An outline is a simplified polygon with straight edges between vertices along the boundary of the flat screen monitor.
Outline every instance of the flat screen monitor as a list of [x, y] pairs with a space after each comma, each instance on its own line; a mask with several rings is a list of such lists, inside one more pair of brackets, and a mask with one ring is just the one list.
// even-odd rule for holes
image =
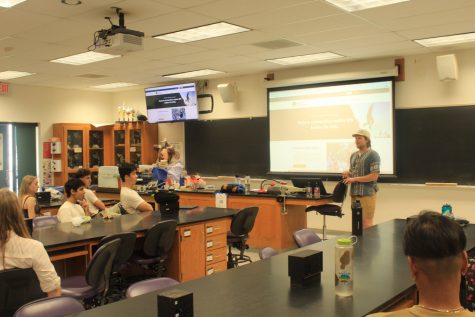
[[307, 188], [305, 187], [309, 186], [313, 188], [318, 187], [320, 191], [320, 195], [329, 195], [326, 190], [322, 181], [320, 178], [308, 178], [300, 177], [298, 178], [291, 178], [292, 184], [296, 187], [303, 188]]
[[198, 119], [198, 114], [197, 93], [195, 83], [188, 83], [184, 84], [180, 84], [156, 87], [145, 88], [145, 94], [148, 119], [149, 123], [174, 122]]

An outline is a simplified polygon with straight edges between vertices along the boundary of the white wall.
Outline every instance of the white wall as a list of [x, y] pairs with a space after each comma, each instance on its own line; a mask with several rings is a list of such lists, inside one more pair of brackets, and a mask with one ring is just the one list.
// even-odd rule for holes
[[0, 95], [0, 121], [11, 122], [37, 122], [40, 126], [40, 140], [43, 141], [52, 137], [52, 123], [112, 123], [114, 119], [111, 105], [112, 97], [110, 93], [105, 93], [35, 86], [30, 86], [11, 84], [9, 93], [6, 95]]

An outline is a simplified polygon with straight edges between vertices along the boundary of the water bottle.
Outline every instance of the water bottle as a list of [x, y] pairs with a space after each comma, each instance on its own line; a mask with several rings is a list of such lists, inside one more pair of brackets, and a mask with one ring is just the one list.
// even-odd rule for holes
[[245, 190], [245, 194], [249, 194], [250, 192], [251, 187], [250, 186], [250, 176], [245, 176], [244, 182]]
[[363, 233], [363, 212], [361, 204], [359, 200], [356, 200], [352, 205], [351, 210], [352, 208], [352, 234], [358, 236], [362, 235]]
[[451, 218], [455, 218], [454, 217], [452, 210], [452, 206], [449, 204], [447, 203], [442, 206], [442, 215], [444, 215]]
[[312, 189], [311, 185], [309, 181], [306, 188], [306, 197], [308, 198], [312, 198], [313, 196], [313, 187]]
[[336, 295], [343, 297], [350, 296], [353, 294], [353, 284], [354, 280], [353, 271], [353, 246], [357, 241], [357, 236], [350, 236], [352, 237], [338, 239], [335, 248], [335, 291]]
[[320, 189], [317, 185], [314, 189], [314, 198], [320, 198]]

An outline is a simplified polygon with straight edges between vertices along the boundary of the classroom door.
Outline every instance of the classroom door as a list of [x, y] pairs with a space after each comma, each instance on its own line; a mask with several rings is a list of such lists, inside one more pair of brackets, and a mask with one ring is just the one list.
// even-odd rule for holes
[[38, 127], [36, 123], [0, 123], [0, 188], [6, 187], [13, 191], [17, 192], [23, 176], [28, 175], [38, 175], [38, 155], [37, 151]]
[[12, 189], [12, 170], [11, 163], [12, 165], [11, 153], [10, 148], [11, 150], [11, 146], [12, 124], [0, 124], [0, 188], [6, 187]]

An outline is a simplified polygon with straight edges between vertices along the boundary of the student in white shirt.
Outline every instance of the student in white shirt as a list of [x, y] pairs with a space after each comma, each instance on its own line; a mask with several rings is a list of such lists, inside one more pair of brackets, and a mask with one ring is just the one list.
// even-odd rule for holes
[[0, 189], [0, 270], [16, 268], [32, 268], [35, 272], [39, 280], [41, 289], [51, 297], [61, 295], [60, 278], [57, 274], [42, 243], [31, 238], [26, 227], [23, 215], [21, 211], [19, 201], [17, 195], [7, 189]]
[[121, 180], [121, 184], [120, 201], [122, 206], [126, 211], [127, 213], [132, 214], [136, 213], [138, 211], [140, 212], [153, 211], [153, 207], [142, 198], [140, 196], [133, 188], [137, 181], [137, 167], [133, 164], [127, 162], [123, 162], [119, 167], [119, 172]]
[[91, 173], [89, 169], [79, 169], [75, 176], [83, 182], [85, 187], [85, 199], [87, 202], [89, 207], [89, 211], [91, 214], [91, 216], [95, 216], [99, 211], [107, 209], [105, 205], [100, 199], [99, 200], [93, 191], [88, 188], [91, 186], [92, 179], [91, 181]]
[[91, 216], [89, 209], [88, 202], [84, 199], [85, 195], [85, 187], [83, 182], [79, 179], [74, 178], [67, 181], [64, 187], [67, 196], [67, 200], [63, 203], [59, 210], [57, 215], [59, 222], [71, 222], [73, 218], [78, 217], [86, 216]]

